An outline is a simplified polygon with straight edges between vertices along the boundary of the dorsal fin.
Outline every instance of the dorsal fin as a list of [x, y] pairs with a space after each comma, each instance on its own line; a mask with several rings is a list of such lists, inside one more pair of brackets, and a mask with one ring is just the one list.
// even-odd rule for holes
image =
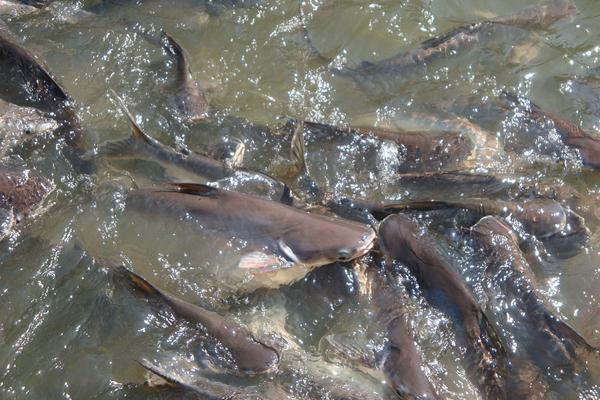
[[218, 193], [219, 189], [214, 187], [202, 184], [192, 183], [170, 183], [168, 184], [177, 190], [177, 191], [182, 193], [203, 196], [210, 196], [214, 195]]
[[113, 89], [110, 89], [111, 92], [116, 99], [122, 111], [128, 119], [132, 127], [132, 138], [145, 141], [145, 142], [150, 143], [152, 142], [151, 138], [143, 132], [126, 106], [124, 102]]

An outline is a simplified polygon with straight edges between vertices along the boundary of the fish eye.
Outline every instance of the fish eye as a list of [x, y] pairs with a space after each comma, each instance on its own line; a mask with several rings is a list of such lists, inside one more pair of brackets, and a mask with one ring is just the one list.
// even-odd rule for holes
[[351, 258], [351, 252], [347, 249], [342, 249], [338, 251], [338, 253], [337, 257], [339, 261], [349, 261]]

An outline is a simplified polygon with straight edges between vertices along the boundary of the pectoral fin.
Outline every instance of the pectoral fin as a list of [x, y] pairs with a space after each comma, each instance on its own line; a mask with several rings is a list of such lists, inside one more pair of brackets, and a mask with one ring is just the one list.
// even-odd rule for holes
[[271, 254], [259, 251], [255, 251], [248, 254], [241, 258], [238, 264], [238, 268], [257, 274], [261, 273], [265, 273], [281, 269], [290, 268], [297, 264], [293, 262], [285, 259], [274, 254]]

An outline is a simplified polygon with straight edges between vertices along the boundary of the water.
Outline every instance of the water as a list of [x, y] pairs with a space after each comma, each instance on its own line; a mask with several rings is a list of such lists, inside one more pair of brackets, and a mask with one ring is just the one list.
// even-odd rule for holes
[[[334, 124], [383, 123], [385, 111], [394, 106], [427, 114], [432, 106], [451, 108], [467, 97], [482, 102], [503, 90], [515, 92], [595, 133], [599, 130], [600, 2], [577, 0], [578, 15], [555, 24], [552, 32], [516, 33], [519, 49], [505, 41], [430, 65], [426, 69], [366, 94], [348, 79], [330, 74], [330, 66], [380, 60], [458, 25], [517, 10], [535, 1], [381, 1], [376, 3], [268, 1], [246, 7], [209, 6], [193, 0], [177, 2], [155, 0], [139, 1], [106, 2], [56, 2], [49, 11], [9, 20], [9, 27], [50, 69], [76, 101], [83, 119], [99, 143], [129, 135], [129, 126], [109, 94], [111, 88], [121, 95], [145, 131], [162, 142], [194, 149], [228, 135], [243, 139], [248, 149], [244, 165], [267, 170], [288, 156], [290, 134], [271, 135], [264, 126], [276, 127], [284, 116]], [[50, 142], [29, 152], [25, 164], [53, 180], [57, 187], [46, 202], [47, 213], [24, 223], [13, 236], [2, 244], [0, 278], [0, 397], [8, 399], [161, 398], [169, 394], [151, 392], [136, 386], [144, 381], [144, 371], [135, 361], [146, 357], [162, 364], [193, 365], [207, 345], [194, 337], [194, 328], [151, 306], [112, 276], [112, 267], [123, 263], [162, 287], [190, 301], [240, 320], [258, 331], [287, 338], [289, 353], [275, 378], [225, 378], [238, 385], [260, 384], [275, 397], [324, 397], [331, 385], [355, 384], [374, 393], [388, 393], [380, 377], [325, 363], [318, 341], [326, 334], [348, 334], [364, 341], [360, 334], [373, 326], [368, 304], [358, 294], [360, 285], [348, 273], [331, 266], [327, 277], [313, 277], [299, 287], [244, 295], [219, 281], [218, 268], [224, 266], [226, 257], [214, 251], [228, 246], [178, 221], [124, 212], [125, 192], [134, 187], [147, 187], [167, 178], [157, 165], [147, 162], [101, 163], [95, 176], [77, 176], [62, 156], [60, 143]], [[600, 189], [597, 173], [551, 163], [534, 163], [524, 156], [525, 166], [505, 162], [495, 170], [522, 173], [537, 181], [572, 185], [580, 196], [581, 210], [593, 235], [587, 247], [572, 258], [556, 259], [532, 248], [528, 254], [540, 287], [563, 317], [594, 345], [600, 344], [600, 316], [597, 305], [600, 292], [600, 238], [596, 203]], [[366, 138], [323, 139], [306, 135], [308, 169], [319, 186], [337, 195], [379, 200], [419, 197], [419, 190], [398, 187], [393, 177], [395, 146]], [[477, 391], [466, 375], [449, 320], [431, 307], [416, 292], [409, 307], [414, 327], [432, 382], [447, 399], [475, 398]], [[210, 89], [211, 109], [223, 119], [221, 125], [187, 127], [178, 122], [169, 100], [174, 68], [166, 54], [134, 31], [132, 21], [154, 30], [165, 29], [190, 53], [194, 78]], [[469, 255], [473, 252], [457, 231], [444, 231], [437, 238], [483, 304], [487, 303], [481, 268]], [[600, 399], [600, 368], [589, 358], [589, 376], [580, 383], [560, 382], [551, 384], [545, 398]], [[492, 114], [477, 121], [505, 138], [520, 130], [512, 115]], [[314, 45], [331, 63], [312, 57], [299, 28], [304, 20]], [[253, 184], [253, 191], [276, 198], [277, 192], [264, 184]], [[232, 117], [250, 120], [257, 126], [233, 125]], [[221, 182], [224, 187], [245, 188], [245, 183]], [[74, 12], [83, 8], [98, 14], [84, 17]], [[332, 384], [317, 381], [327, 375], [337, 380]]]

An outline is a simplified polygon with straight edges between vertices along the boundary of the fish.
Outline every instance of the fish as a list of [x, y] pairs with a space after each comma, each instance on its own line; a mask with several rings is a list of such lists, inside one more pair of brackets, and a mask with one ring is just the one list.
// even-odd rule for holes
[[567, 210], [557, 201], [542, 198], [523, 201], [510, 201], [489, 199], [474, 198], [455, 201], [411, 201], [403, 203], [391, 203], [381, 206], [385, 212], [392, 213], [411, 211], [452, 210], [464, 209], [474, 213], [479, 217], [490, 215], [514, 218], [521, 223], [526, 231], [542, 239], [547, 238], [564, 230], [567, 225]]
[[517, 186], [520, 179], [515, 176], [504, 174], [485, 174], [458, 170], [455, 171], [415, 172], [398, 174], [395, 178], [395, 184], [404, 189], [408, 187], [413, 188], [421, 192], [425, 190], [432, 193], [448, 192], [449, 195], [455, 195], [464, 196], [465, 194], [490, 195], [500, 193]]
[[259, 276], [258, 284], [270, 287], [277, 287], [303, 278], [312, 268], [332, 263], [336, 261], [350, 261], [366, 254], [374, 244], [376, 234], [370, 226], [350, 221], [308, 213], [283, 204], [252, 195], [220, 189], [206, 185], [176, 183], [164, 188], [134, 190], [127, 195], [127, 206], [146, 212], [162, 212], [174, 216], [195, 218], [203, 229], [209, 229], [226, 236], [246, 240], [254, 251], [243, 258], [237, 268]]
[[527, 326], [521, 330], [530, 338], [527, 350], [540, 369], [546, 370], [549, 366], [556, 371], [563, 370], [573, 373], [580, 371], [583, 366], [582, 362], [578, 357], [578, 352], [593, 353], [598, 354], [598, 349], [593, 347], [574, 329], [562, 320], [554, 311], [548, 300], [537, 287], [535, 276], [519, 247], [519, 242], [516, 234], [507, 223], [496, 217], [486, 216], [470, 229], [470, 234], [479, 250], [485, 255], [486, 276], [508, 297], [507, 301], [520, 317], [516, 315], [515, 327]]
[[0, 15], [13, 17], [17, 17], [29, 14], [36, 12], [39, 9], [37, 8], [19, 1], [7, 0], [0, 0]]
[[376, 322], [383, 327], [387, 340], [383, 357], [382, 368], [389, 383], [401, 399], [443, 399], [438, 394], [423, 369], [424, 363], [421, 355], [415, 344], [413, 331], [410, 325], [410, 317], [405, 306], [406, 296], [401, 293], [391, 286], [388, 276], [383, 271], [377, 271], [377, 275], [374, 280], [373, 299], [377, 312]]
[[150, 298], [156, 299], [163, 305], [169, 307], [176, 316], [194, 324], [199, 324], [207, 330], [208, 334], [219, 341], [231, 354], [235, 364], [235, 372], [241, 375], [255, 375], [271, 373], [277, 370], [281, 356], [278, 349], [259, 340], [245, 327], [231, 319], [223, 317], [216, 313], [185, 301], [153, 285], [140, 275], [124, 267], [119, 267], [119, 273], [127, 278], [132, 285]]
[[374, 137], [380, 140], [391, 141], [400, 147], [399, 153], [401, 162], [398, 168], [399, 172], [445, 168], [453, 168], [461, 166], [464, 161], [470, 157], [474, 150], [475, 144], [468, 135], [457, 132], [442, 131], [410, 132], [399, 129], [389, 129], [374, 127], [353, 127], [343, 128], [319, 123], [303, 121], [309, 131], [315, 134], [322, 134], [332, 137], [344, 135], [352, 135], [368, 137]]
[[90, 159], [97, 157], [104, 157], [115, 160], [142, 159], [157, 162], [168, 171], [175, 169], [174, 176], [191, 173], [212, 180], [218, 180], [232, 176], [237, 170], [223, 162], [200, 154], [187, 151], [178, 151], [162, 143], [143, 132], [119, 96], [113, 92], [123, 112], [131, 125], [132, 133], [130, 137], [114, 141], [108, 141], [99, 146], [95, 152], [88, 152], [85, 158]]
[[175, 84], [176, 88], [175, 97], [175, 104], [184, 123], [195, 123], [203, 120], [208, 117], [209, 109], [209, 104], [205, 94], [201, 87], [192, 77], [189, 58], [186, 52], [174, 38], [165, 32], [161, 30], [161, 37], [164, 49], [174, 57], [176, 69], [176, 80]]
[[65, 153], [66, 157], [77, 170], [84, 173], [92, 173], [94, 166], [83, 161], [81, 157], [87, 149], [88, 142], [91, 138], [89, 133], [78, 116], [72, 99], [44, 66], [38, 62], [33, 54], [19, 43], [18, 39], [11, 33], [6, 25], [1, 22], [0, 27], [0, 92], [8, 96], [18, 104], [33, 107], [45, 112], [51, 113], [60, 125], [58, 132], [65, 140], [68, 146]]
[[577, 150], [584, 166], [591, 169], [600, 169], [600, 136], [586, 132], [577, 125], [565, 119], [554, 113], [542, 110], [538, 105], [526, 99], [522, 99], [515, 95], [510, 93], [504, 92], [503, 97], [516, 103], [521, 104], [525, 103], [525, 105], [530, 117], [535, 121], [542, 124], [550, 122], [562, 138], [563, 143], [567, 146]]
[[0, 240], [6, 237], [14, 227], [14, 225], [31, 215], [36, 213], [38, 207], [54, 188], [51, 182], [44, 178], [35, 174], [30, 169], [16, 168], [0, 167]]
[[479, 304], [459, 274], [431, 244], [432, 238], [420, 234], [418, 225], [403, 215], [392, 215], [383, 220], [379, 226], [380, 243], [384, 255], [389, 262], [400, 262], [408, 268], [417, 281], [429, 303], [443, 312], [452, 320], [455, 332], [466, 348], [467, 362], [466, 368], [485, 399], [510, 399], [509, 388], [513, 386], [508, 381], [510, 371], [505, 349], [500, 338]]
[[37, 109], [30, 107], [23, 107], [0, 99], [0, 139], [2, 143], [0, 145], [0, 154], [5, 154], [11, 149], [32, 140], [52, 134], [58, 129], [58, 122]]
[[[437, 60], [456, 56], [472, 49], [476, 46], [493, 41], [498, 42], [505, 42], [523, 29], [546, 29], [559, 20], [573, 14], [576, 8], [572, 2], [567, 0], [551, 0], [524, 9], [514, 14], [506, 16], [501, 16], [475, 23], [458, 27], [444, 34], [423, 41], [418, 48], [401, 52], [389, 58], [374, 62], [364, 61], [356, 67], [335, 68], [331, 71], [337, 75], [350, 77], [356, 81], [359, 86], [368, 91], [381, 84], [385, 86], [387, 91], [392, 83], [390, 78], [400, 75], [406, 75], [410, 72], [421, 71], [423, 67]], [[373, 82], [376, 77], [379, 82]]]
[[202, 377], [196, 377], [193, 382], [188, 382], [183, 378], [154, 364], [146, 359], [141, 359], [137, 362], [150, 373], [159, 377], [165, 381], [166, 386], [182, 390], [184, 392], [203, 399], [212, 399], [216, 400], [220, 399], [235, 400], [264, 400], [257, 392], [249, 388], [239, 388], [218, 382], [211, 381]]

